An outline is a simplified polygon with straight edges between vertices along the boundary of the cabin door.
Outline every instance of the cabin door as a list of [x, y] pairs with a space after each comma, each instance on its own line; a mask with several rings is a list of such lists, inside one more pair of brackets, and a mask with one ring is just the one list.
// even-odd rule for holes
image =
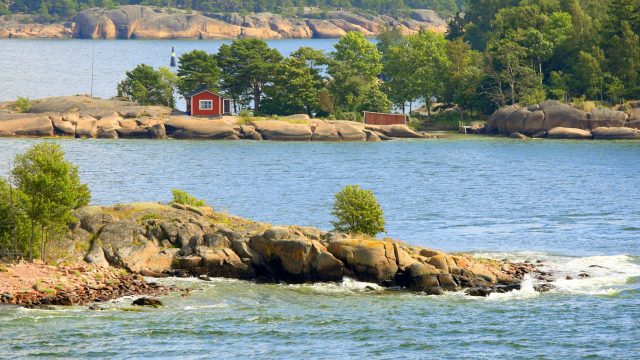
[[231, 112], [231, 100], [229, 99], [224, 99], [223, 102], [223, 114], [230, 114]]

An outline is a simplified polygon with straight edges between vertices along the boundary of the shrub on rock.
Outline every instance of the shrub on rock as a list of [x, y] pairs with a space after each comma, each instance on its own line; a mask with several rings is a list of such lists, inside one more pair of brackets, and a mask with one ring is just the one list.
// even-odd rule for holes
[[171, 204], [177, 204], [193, 206], [206, 206], [205, 201], [197, 198], [188, 193], [188, 192], [176, 189], [172, 189], [172, 193], [173, 197]]
[[382, 210], [372, 191], [360, 188], [358, 185], [349, 185], [335, 195], [335, 201], [332, 213], [337, 219], [337, 221], [331, 222], [337, 231], [355, 234], [364, 234], [372, 236], [385, 231], [384, 227], [385, 223]]

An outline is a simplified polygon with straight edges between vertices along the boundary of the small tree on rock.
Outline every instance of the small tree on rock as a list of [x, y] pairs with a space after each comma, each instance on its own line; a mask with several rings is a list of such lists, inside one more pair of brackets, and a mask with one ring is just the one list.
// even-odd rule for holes
[[348, 185], [335, 195], [335, 201], [332, 213], [338, 220], [331, 223], [337, 231], [355, 234], [364, 234], [372, 236], [385, 231], [385, 221], [383, 216], [383, 212], [372, 191], [360, 188], [358, 185]]

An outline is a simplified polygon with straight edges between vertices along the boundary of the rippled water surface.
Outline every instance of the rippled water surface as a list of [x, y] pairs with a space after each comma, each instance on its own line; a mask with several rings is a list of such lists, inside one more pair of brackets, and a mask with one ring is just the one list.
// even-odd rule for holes
[[[544, 260], [546, 268], [557, 275], [556, 290], [541, 295], [527, 289], [486, 299], [474, 299], [457, 294], [432, 297], [394, 291], [366, 290], [367, 285], [348, 280], [341, 284], [315, 285], [263, 285], [219, 279], [211, 283], [170, 279], [162, 280], [199, 289], [186, 299], [173, 295], [165, 298], [166, 308], [127, 312], [130, 298], [108, 305], [106, 311], [92, 312], [81, 308], [59, 311], [0, 309], [0, 357], [11, 358], [25, 356], [89, 358], [193, 357], [382, 358], [639, 358], [640, 347], [640, 142], [517, 141], [474, 137], [455, 137], [436, 141], [398, 141], [378, 143], [314, 143], [105, 140], [57, 140], [80, 169], [82, 179], [90, 184], [96, 204], [138, 201], [168, 201], [171, 188], [181, 188], [203, 198], [219, 210], [277, 224], [295, 223], [330, 228], [332, 195], [346, 184], [359, 184], [375, 191], [387, 218], [387, 236], [448, 251], [473, 251], [485, 257]], [[12, 157], [42, 139], [0, 139], [0, 174], [5, 175]], [[574, 276], [581, 271], [587, 271], [592, 277], [565, 281], [565, 275]]]

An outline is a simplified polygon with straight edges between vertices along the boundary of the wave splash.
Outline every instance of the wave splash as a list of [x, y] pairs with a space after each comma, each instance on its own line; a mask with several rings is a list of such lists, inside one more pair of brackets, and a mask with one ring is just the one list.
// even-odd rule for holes
[[[637, 257], [626, 255], [598, 256], [577, 257], [563, 256], [539, 252], [521, 252], [517, 253], [476, 253], [475, 256], [496, 259], [507, 259], [511, 261], [521, 262], [534, 259], [540, 262], [538, 267], [541, 271], [549, 273], [554, 279], [551, 283], [553, 287], [550, 292], [555, 293], [587, 295], [603, 295], [614, 296], [628, 288], [631, 278], [640, 277], [640, 263]], [[521, 289], [503, 294], [490, 294], [492, 298], [511, 297], [530, 297], [537, 280], [530, 276], [525, 276], [522, 283]]]

